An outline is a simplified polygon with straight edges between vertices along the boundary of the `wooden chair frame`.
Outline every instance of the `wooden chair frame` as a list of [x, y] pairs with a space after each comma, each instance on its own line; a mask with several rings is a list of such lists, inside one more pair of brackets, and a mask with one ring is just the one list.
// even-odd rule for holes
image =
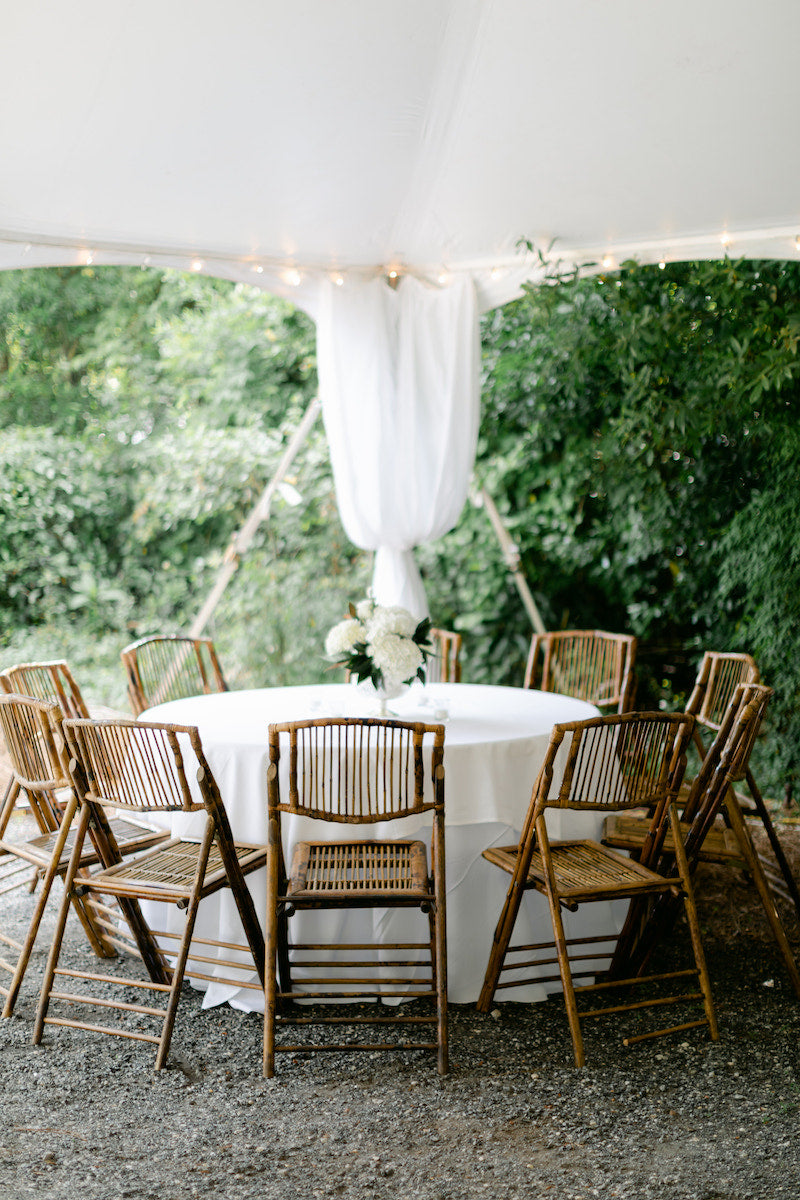
[[567, 630], [534, 635], [531, 642], [523, 686], [549, 692], [557, 692], [587, 701], [601, 708], [613, 708], [618, 713], [628, 712], [632, 708], [635, 679], [634, 674], [637, 640], [634, 636], [594, 630]]
[[[234, 843], [217, 784], [204, 756], [197, 728], [131, 721], [68, 720], [63, 723], [70, 757], [69, 769], [81, 805], [76, 837], [65, 879], [65, 892], [46, 968], [32, 1041], [40, 1043], [45, 1024], [67, 1026], [157, 1044], [156, 1070], [166, 1063], [184, 977], [210, 978], [187, 968], [188, 959], [219, 964], [240, 972], [251, 965], [195, 955], [193, 946], [248, 950], [261, 988], [264, 984], [264, 939], [244, 876], [265, 866], [266, 847]], [[62, 969], [58, 967], [66, 918], [73, 896], [115, 897], [149, 975], [147, 980]], [[199, 842], [172, 837], [133, 859], [124, 860], [105, 814], [106, 806], [137, 812], [206, 812], [205, 832]], [[226, 887], [231, 889], [243, 926], [247, 947], [192, 937], [200, 900]], [[102, 1011], [132, 1012], [161, 1019], [161, 1031], [157, 1037], [123, 1025], [96, 1025], [49, 1012], [53, 1000], [77, 1007], [101, 1005]], [[149, 929], [138, 904], [142, 899], [175, 904], [186, 912], [184, 929], [173, 965], [159, 943], [176, 935]], [[166, 1008], [112, 1001], [91, 993], [54, 990], [55, 980], [83, 981], [91, 988], [95, 982], [142, 989], [155, 999], [166, 998]], [[77, 875], [86, 834], [96, 843], [102, 866], [87, 876]], [[200, 801], [195, 800], [186, 775], [186, 757], [197, 763], [197, 785]]]
[[[696, 718], [694, 744], [702, 761], [707, 749], [700, 734], [700, 726], [714, 734], [718, 732], [722, 718], [739, 683], [760, 683], [760, 673], [751, 655], [742, 653], [706, 651], [687, 708]], [[792, 904], [800, 922], [800, 888], [789, 863], [765, 802], [748, 763], [743, 781], [750, 796], [731, 788], [726, 799], [724, 814], [741, 848], [741, 838], [736, 834], [741, 818], [759, 821], [763, 827], [774, 859], [774, 863], [764, 854], [759, 853], [748, 836], [748, 845], [758, 857], [762, 874], [769, 887], [787, 903]], [[736, 856], [729, 852], [725, 857], [733, 865]], [[742, 848], [739, 855], [740, 862], [747, 853]], [[738, 816], [731, 810], [738, 808]]]
[[[699, 771], [686, 792], [681, 788], [680, 801], [683, 805], [680, 821], [690, 873], [694, 873], [699, 862], [711, 862], [740, 867], [752, 877], [772, 933], [782, 957], [796, 995], [800, 998], [800, 974], [778, 910], [748, 829], [737, 804], [730, 805], [731, 791], [746, 777], [751, 752], [773, 690], [755, 683], [739, 684], [736, 688], [720, 721], [717, 735], [705, 753]], [[639, 856], [642, 851], [650, 823], [647, 817], [625, 814], [605, 821], [603, 843]], [[664, 901], [652, 915], [651, 934], [642, 933], [637, 955], [641, 961], [646, 946], [653, 940], [652, 929], [662, 929], [678, 915], [674, 902]], [[660, 851], [666, 857], [675, 854], [672, 839], [668, 834]], [[727, 829], [717, 816], [727, 808]]]
[[430, 628], [430, 641], [433, 646], [433, 653], [426, 663], [426, 681], [432, 683], [461, 683], [461, 666], [460, 657], [462, 645], [462, 635], [456, 632], [435, 628]]
[[[681, 714], [635, 713], [609, 716], [554, 726], [544, 763], [534, 787], [519, 845], [483, 851], [486, 859], [512, 876], [498, 924], [477, 1009], [488, 1012], [498, 988], [512, 988], [530, 981], [521, 977], [501, 982], [501, 973], [558, 964], [558, 973], [531, 977], [539, 983], [561, 982], [577, 1066], [584, 1066], [585, 1058], [581, 1021], [591, 1017], [666, 1004], [703, 1001], [704, 1018], [624, 1038], [626, 1044], [706, 1025], [713, 1040], [717, 1040], [717, 1027], [688, 868], [676, 812], [675, 801], [694, 720]], [[693, 969], [609, 978], [595, 964], [605, 959], [613, 962], [616, 933], [568, 940], [563, 926], [562, 907], [575, 911], [581, 904], [614, 899], [647, 900], [677, 892], [683, 898], [695, 963]], [[590, 839], [551, 841], [545, 815], [552, 808], [605, 812], [644, 806], [654, 809], [650, 834], [639, 863]], [[699, 979], [699, 991], [653, 999], [634, 999], [581, 1011], [576, 998], [618, 987], [635, 991], [641, 985], [691, 977]], [[553, 942], [511, 946], [511, 938], [523, 896], [530, 889], [547, 897], [553, 933]], [[676, 869], [664, 875], [656, 867], [667, 828], [675, 840]], [[556, 786], [558, 752], [563, 756], [563, 782]], [[575, 978], [594, 980], [576, 987]]]
[[[269, 729], [268, 809], [269, 823], [264, 1074], [273, 1076], [277, 1051], [436, 1049], [439, 1074], [448, 1071], [444, 819], [444, 726], [386, 720], [331, 718], [272, 725]], [[428, 942], [376, 947], [339, 943], [291, 944], [289, 937], [289, 917], [300, 909], [415, 907], [428, 916]], [[352, 826], [432, 814], [431, 873], [424, 842], [357, 840], [297, 844], [288, 876], [285, 864], [281, 832], [281, 813]], [[435, 1041], [391, 1043], [277, 1044], [276, 1027], [295, 1024], [436, 1026]], [[434, 999], [436, 1016], [365, 1016], [354, 1010], [352, 1017], [296, 1016], [296, 1000], [369, 999], [377, 993], [398, 997]], [[430, 981], [414, 978], [421, 959], [409, 957], [409, 952], [430, 955]], [[394, 977], [381, 980], [350, 973], [382, 967], [391, 966]], [[279, 767], [284, 753], [288, 759], [287, 796], [281, 796]], [[303, 967], [308, 981], [293, 983], [292, 967]], [[326, 962], [318, 952], [342, 951], [345, 957]], [[400, 960], [386, 960], [386, 952], [403, 953]], [[360, 952], [373, 949], [373, 958], [359, 959]], [[422, 760], [430, 752], [430, 766]]]
[[154, 635], [140, 639], [121, 650], [121, 657], [128, 681], [128, 693], [133, 713], [137, 717], [148, 708], [172, 700], [195, 695], [228, 691], [212, 639], [177, 635]]
[[[0, 968], [11, 976], [7, 986], [0, 983], [0, 994], [4, 995], [3, 1018], [12, 1015], [56, 876], [65, 876], [75, 839], [72, 823], [77, 809], [77, 801], [62, 756], [63, 741], [62, 714], [57, 704], [12, 693], [1, 693], [0, 698], [0, 722], [15, 773], [0, 810], [0, 895], [27, 885], [31, 866], [41, 879], [41, 886], [23, 942], [0, 932], [0, 944], [16, 953], [16, 962], [0, 955]], [[93, 951], [101, 958], [114, 957], [116, 950], [90, 900], [76, 893], [71, 901]], [[162, 839], [163, 834], [124, 820], [113, 821], [114, 832], [128, 853], [141, 850]], [[40, 831], [39, 835], [20, 841], [7, 838], [9, 824], [21, 793], [27, 797], [29, 809]], [[82, 874], [99, 860], [90, 844], [81, 855], [76, 868]]]

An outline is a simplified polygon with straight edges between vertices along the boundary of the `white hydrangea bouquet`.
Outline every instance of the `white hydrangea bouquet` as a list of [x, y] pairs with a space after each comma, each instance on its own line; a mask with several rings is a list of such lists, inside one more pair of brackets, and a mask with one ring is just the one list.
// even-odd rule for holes
[[403, 607], [380, 606], [369, 596], [357, 604], [349, 606], [349, 616], [330, 629], [325, 642], [325, 653], [328, 658], [348, 669], [358, 682], [370, 681], [377, 692], [391, 697], [418, 678], [425, 682], [425, 665], [432, 648], [429, 641], [431, 623], [428, 617], [419, 622]]

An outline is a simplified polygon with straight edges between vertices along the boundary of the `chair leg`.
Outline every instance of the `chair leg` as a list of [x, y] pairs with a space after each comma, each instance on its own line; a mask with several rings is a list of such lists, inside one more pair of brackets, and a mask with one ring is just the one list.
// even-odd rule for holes
[[433, 958], [433, 981], [436, 993], [437, 1017], [437, 1070], [440, 1075], [446, 1074], [449, 1069], [447, 990], [446, 913], [446, 864], [444, 848], [443, 814], [437, 814], [434, 820], [431, 845], [432, 866], [429, 888], [435, 898], [432, 907], [435, 946]]
[[187, 910], [185, 927], [177, 960], [173, 968], [168, 1002], [156, 1059], [155, 1070], [161, 1070], [167, 1059], [189, 953], [211, 848], [214, 838], [214, 827], [212, 822], [208, 822], [198, 854], [194, 883], [189, 904]]
[[783, 959], [796, 996], [800, 999], [800, 975], [770, 888], [759, 859], [753, 846], [738, 804], [734, 801], [728, 804], [727, 809], [732, 829], [736, 837], [743, 857], [757, 889], [767, 919]]
[[493, 939], [493, 943], [482, 988], [477, 1005], [478, 1011], [485, 1013], [489, 1011], [503, 966], [506, 955], [524, 893], [522, 883], [515, 874], [509, 887]]
[[435, 955], [433, 960], [435, 968], [434, 972], [437, 1010], [437, 1044], [438, 1048], [437, 1069], [440, 1076], [449, 1072], [449, 1051], [447, 1001], [446, 921], [446, 915], [444, 889], [442, 888], [435, 907]]
[[683, 894], [683, 899], [695, 961], [698, 971], [699, 979], [710, 1036], [713, 1041], [718, 1040], [718, 1030], [709, 976], [700, 934], [700, 929], [687, 857], [681, 836], [679, 820], [674, 804], [669, 809], [676, 862], [681, 879]]
[[87, 805], [81, 809], [73, 850], [64, 880], [64, 892], [43, 979], [32, 1038], [33, 1044], [39, 1044], [41, 1041], [56, 969], [58, 964], [66, 923], [72, 899], [72, 891], [80, 860], [91, 813]]
[[547, 899], [549, 904], [556, 951], [558, 959], [565, 1005], [573, 1044], [575, 1066], [581, 1069], [585, 1064], [585, 1053], [569, 959], [559, 899], [554, 888], [554, 879], [550, 878], [551, 872], [547, 870]]
[[[275, 1069], [275, 1026], [276, 1020], [278, 959], [281, 953], [280, 944], [286, 940], [286, 926], [287, 920], [283, 906], [279, 904], [279, 832], [276, 822], [272, 820], [268, 830], [267, 884], [267, 919], [266, 923], [264, 985], [265, 989], [265, 1013], [263, 1037], [263, 1075], [272, 1079]], [[283, 977], [283, 964], [281, 964], [281, 982], [283, 991], [288, 989]], [[288, 953], [284, 944], [283, 951], [288, 972]]]
[[155, 1070], [161, 1070], [167, 1061], [184, 975], [200, 901], [199, 896], [196, 891], [187, 910], [185, 927], [177, 960], [173, 969], [169, 997], [156, 1059]]
[[[429, 929], [429, 946], [432, 978], [431, 976], [432, 991], [437, 992], [437, 940], [436, 917], [435, 907], [432, 903], [427, 910]], [[429, 883], [430, 890], [433, 891], [432, 883]]]
[[751, 773], [748, 767], [746, 779], [755, 807], [771, 846], [776, 861], [784, 880], [799, 920], [800, 920], [800, 890], [784, 851], [777, 832], [773, 824], [767, 807]]

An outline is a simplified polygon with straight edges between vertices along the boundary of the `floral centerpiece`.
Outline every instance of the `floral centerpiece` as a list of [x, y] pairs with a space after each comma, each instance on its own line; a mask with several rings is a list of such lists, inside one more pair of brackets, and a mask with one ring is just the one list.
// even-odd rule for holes
[[378, 605], [370, 596], [355, 605], [349, 605], [349, 616], [335, 625], [328, 633], [325, 643], [326, 656], [348, 669], [358, 682], [370, 681], [378, 694], [391, 697], [418, 678], [424, 682], [426, 661], [432, 650], [429, 640], [430, 620], [426, 618], [419, 622], [405, 608]]

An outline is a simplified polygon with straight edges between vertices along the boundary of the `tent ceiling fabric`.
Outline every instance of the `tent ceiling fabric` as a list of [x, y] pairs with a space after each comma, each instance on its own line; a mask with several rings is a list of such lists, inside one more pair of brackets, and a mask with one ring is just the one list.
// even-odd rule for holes
[[[732, 254], [791, 256], [800, 227], [800, 166], [794, 149], [799, 95], [800, 3], [784, 0], [429, 0], [143, 0], [110, 4], [105, 0], [5, 0], [0, 93], [0, 267], [83, 261], [170, 263], [291, 289], [282, 273], [292, 266], [305, 276], [358, 269], [369, 275], [392, 264], [427, 276], [479, 268], [507, 272], [506, 292], [518, 283], [518, 239], [525, 237], [575, 259], [606, 254], [654, 259], [719, 256], [725, 230]], [[501, 287], [481, 298], [484, 305], [503, 299]]]

